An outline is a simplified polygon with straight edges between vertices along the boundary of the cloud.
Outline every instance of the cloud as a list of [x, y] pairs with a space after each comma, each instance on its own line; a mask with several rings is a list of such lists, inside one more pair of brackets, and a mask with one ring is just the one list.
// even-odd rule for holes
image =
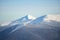
[[60, 21], [60, 15], [47, 15], [47, 17], [43, 20], [48, 21], [52, 20], [59, 21]]
[[0, 26], [5, 26], [11, 23], [12, 22], [4, 22], [0, 24]]

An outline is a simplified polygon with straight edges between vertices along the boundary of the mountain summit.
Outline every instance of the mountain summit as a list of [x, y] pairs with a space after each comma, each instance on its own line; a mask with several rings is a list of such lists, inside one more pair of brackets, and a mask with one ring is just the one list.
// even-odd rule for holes
[[41, 16], [32, 21], [31, 24], [37, 24], [42, 22], [43, 20], [44, 22], [44, 17], [45, 19], [46, 15], [42, 15], [44, 16]]
[[33, 20], [36, 19], [36, 18], [30, 15], [27, 15], [25, 16], [14, 21], [13, 20], [11, 24], [15, 25], [16, 24], [23, 24], [28, 23]]
[[32, 20], [36, 19], [36, 18], [30, 15], [27, 15], [24, 17], [28, 17], [27, 18]]

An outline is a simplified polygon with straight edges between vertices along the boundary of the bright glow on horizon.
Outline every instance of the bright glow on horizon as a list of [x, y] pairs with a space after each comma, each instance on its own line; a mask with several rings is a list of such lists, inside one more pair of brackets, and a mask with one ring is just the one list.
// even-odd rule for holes
[[60, 23], [60, 15], [47, 15], [47, 16], [44, 20], [49, 22], [51, 20], [59, 21]]

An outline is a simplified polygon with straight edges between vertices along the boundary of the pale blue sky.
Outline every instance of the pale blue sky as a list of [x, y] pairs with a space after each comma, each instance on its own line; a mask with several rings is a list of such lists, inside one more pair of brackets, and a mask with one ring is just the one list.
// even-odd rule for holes
[[14, 20], [18, 18], [20, 18], [24, 16], [29, 14], [30, 15], [37, 17], [47, 14], [59, 14], [60, 16], [60, 0], [0, 0], [0, 22], [7, 21]]

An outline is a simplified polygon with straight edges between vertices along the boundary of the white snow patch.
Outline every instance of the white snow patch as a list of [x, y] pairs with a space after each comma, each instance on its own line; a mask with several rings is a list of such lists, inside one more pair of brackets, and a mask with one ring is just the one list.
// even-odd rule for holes
[[36, 19], [36, 18], [30, 15], [28, 15], [28, 18], [31, 19]]

